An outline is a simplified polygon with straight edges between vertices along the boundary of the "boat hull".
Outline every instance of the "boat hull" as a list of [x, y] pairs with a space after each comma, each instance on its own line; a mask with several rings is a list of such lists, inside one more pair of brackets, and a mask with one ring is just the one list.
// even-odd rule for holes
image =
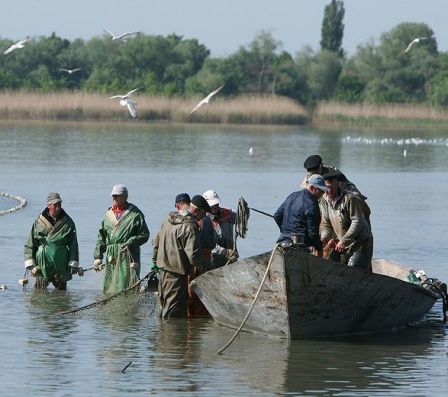
[[391, 261], [380, 259], [372, 261], [373, 272], [357, 269], [311, 255], [300, 249], [285, 250], [278, 248], [272, 257], [272, 262], [262, 287], [254, 304], [254, 301], [267, 268], [271, 253], [264, 253], [205, 273], [194, 280], [190, 286], [202, 301], [216, 322], [238, 330], [252, 305], [251, 312], [242, 329], [248, 331], [289, 339], [367, 332], [404, 326], [419, 321], [433, 306], [440, 295], [419, 285], [401, 281], [412, 269]]

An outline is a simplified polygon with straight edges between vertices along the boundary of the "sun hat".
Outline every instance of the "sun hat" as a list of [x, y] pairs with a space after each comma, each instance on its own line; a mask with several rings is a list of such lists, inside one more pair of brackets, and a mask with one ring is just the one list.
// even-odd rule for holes
[[47, 200], [47, 205], [54, 204], [59, 203], [57, 202], [62, 202], [62, 200], [59, 193], [54, 192], [50, 192], [48, 195]]
[[328, 188], [325, 184], [325, 180], [323, 176], [316, 174], [312, 174], [314, 175], [311, 175], [308, 181], [308, 184], [314, 186], [323, 191], [327, 191], [329, 189]]
[[203, 198], [205, 198], [210, 206], [217, 205], [215, 204], [220, 204], [220, 199], [217, 193], [213, 190], [209, 190], [203, 193]]
[[112, 189], [111, 196], [118, 195], [128, 194], [128, 191], [125, 185], [121, 184], [117, 184], [119, 185], [114, 185]]

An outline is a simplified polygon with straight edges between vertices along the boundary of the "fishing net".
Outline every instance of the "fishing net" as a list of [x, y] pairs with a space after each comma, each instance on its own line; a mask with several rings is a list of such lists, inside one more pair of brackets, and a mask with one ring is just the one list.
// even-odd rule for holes
[[[0, 191], [0, 216], [5, 215], [10, 213], [21, 209], [27, 205], [27, 201], [25, 198], [15, 195]], [[14, 205], [16, 206], [11, 206], [12, 202], [11, 200], [18, 202], [20, 204]]]
[[[134, 269], [128, 266], [130, 276], [126, 287], [119, 291], [114, 293], [109, 292], [105, 294], [100, 292], [106, 274], [104, 270], [100, 271], [95, 271], [94, 267], [85, 269], [80, 268], [78, 274], [72, 275], [72, 279], [67, 282], [67, 290], [86, 301], [85, 296], [91, 297], [94, 302], [84, 305], [72, 310], [60, 313], [63, 315], [85, 315], [114, 317], [121, 316], [151, 317], [157, 315], [157, 297], [158, 271], [156, 270], [150, 272], [140, 279], [138, 277]], [[43, 290], [58, 289], [58, 284], [49, 282], [41, 276], [33, 276], [31, 270], [26, 270], [23, 278], [18, 282], [23, 285], [23, 290]], [[118, 277], [119, 270], [115, 269], [111, 273], [111, 280], [114, 281], [114, 277], [120, 278], [123, 274], [123, 269], [120, 269], [121, 273]]]
[[250, 216], [250, 211], [247, 203], [242, 196], [238, 201], [235, 222], [235, 236], [238, 236], [244, 239], [246, 237], [248, 228], [248, 220]]
[[115, 315], [126, 316], [151, 317], [156, 315], [157, 305], [157, 296], [156, 292], [157, 284], [157, 271], [152, 271], [132, 285], [119, 292], [105, 297], [92, 303], [73, 310], [61, 313], [63, 315], [71, 315], [88, 314], [98, 316], [117, 316]]

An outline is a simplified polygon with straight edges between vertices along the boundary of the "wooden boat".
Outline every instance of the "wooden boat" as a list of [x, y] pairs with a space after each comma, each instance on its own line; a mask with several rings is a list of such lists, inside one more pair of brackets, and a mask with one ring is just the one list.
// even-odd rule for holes
[[[446, 303], [446, 285], [435, 279], [429, 279], [426, 283], [402, 281], [411, 275], [416, 280], [414, 271], [410, 268], [386, 259], [373, 259], [371, 272], [347, 266], [311, 255], [301, 248], [283, 250], [279, 246], [271, 256], [270, 252], [248, 258], [205, 273], [193, 280], [190, 286], [202, 301], [216, 322], [238, 330], [247, 317], [242, 330], [290, 339], [367, 332], [404, 326], [417, 322], [430, 310], [438, 299], [443, 299]], [[260, 290], [259, 288], [266, 272], [266, 277]]]

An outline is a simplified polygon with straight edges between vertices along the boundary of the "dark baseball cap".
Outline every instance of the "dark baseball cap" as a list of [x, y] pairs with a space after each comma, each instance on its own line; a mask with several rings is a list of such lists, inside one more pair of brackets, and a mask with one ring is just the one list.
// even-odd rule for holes
[[316, 169], [321, 165], [323, 161], [321, 157], [322, 156], [315, 154], [317, 155], [312, 155], [307, 158], [304, 163], [304, 168], [308, 169], [307, 170], [307, 171], [311, 171]]
[[190, 196], [186, 193], [181, 193], [177, 195], [175, 199], [175, 204], [182, 202], [190, 204], [191, 202]]

